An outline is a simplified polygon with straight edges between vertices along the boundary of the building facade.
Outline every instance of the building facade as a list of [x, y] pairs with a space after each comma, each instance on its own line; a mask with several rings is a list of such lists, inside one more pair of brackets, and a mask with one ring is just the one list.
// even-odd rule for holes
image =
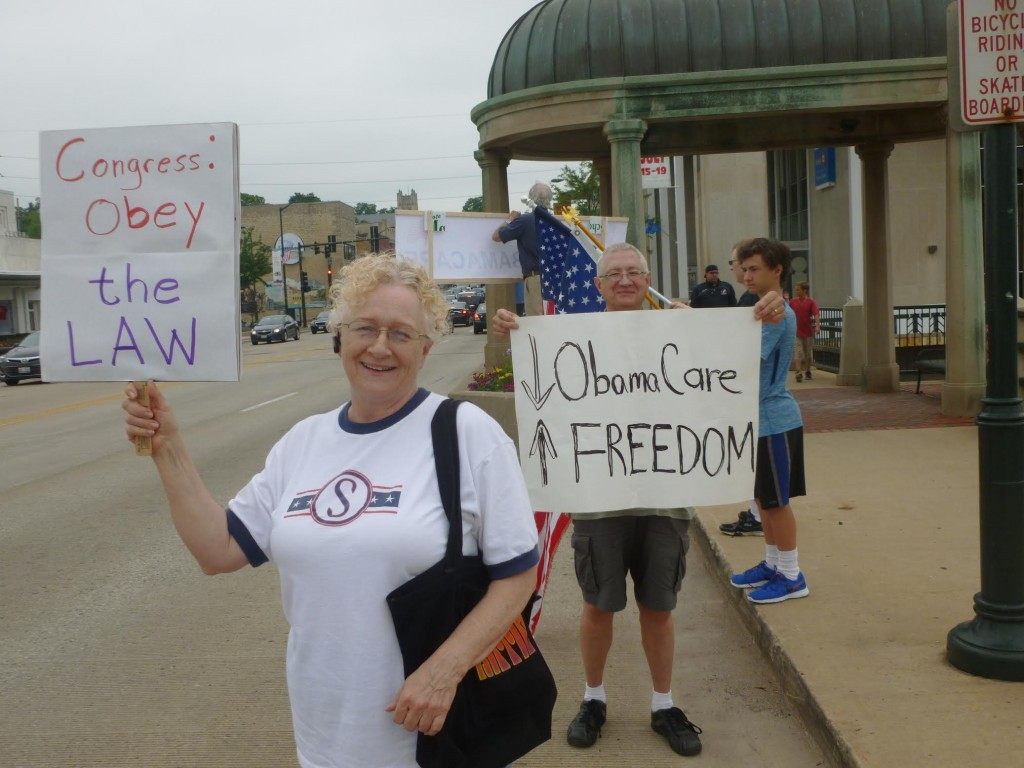
[[41, 322], [41, 299], [40, 290], [41, 268], [41, 241], [23, 236], [18, 232], [15, 197], [10, 191], [0, 190], [0, 346], [4, 346], [5, 337], [17, 337], [39, 329]]

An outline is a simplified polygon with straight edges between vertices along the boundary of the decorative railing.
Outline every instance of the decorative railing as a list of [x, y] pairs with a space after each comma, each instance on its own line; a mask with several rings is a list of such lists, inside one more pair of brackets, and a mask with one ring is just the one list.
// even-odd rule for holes
[[[945, 305], [901, 305], [893, 308], [893, 321], [896, 359], [901, 371], [911, 370], [918, 355], [925, 350], [942, 350], [945, 346], [945, 324], [946, 310]], [[833, 372], [838, 372], [839, 367], [843, 325], [843, 309], [835, 307], [821, 307], [814, 345], [815, 366]]]

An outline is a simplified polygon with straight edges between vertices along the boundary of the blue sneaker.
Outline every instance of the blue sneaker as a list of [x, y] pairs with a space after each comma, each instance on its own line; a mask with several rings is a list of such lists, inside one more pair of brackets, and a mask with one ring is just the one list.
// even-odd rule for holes
[[734, 574], [730, 579], [730, 583], [734, 586], [739, 588], [748, 589], [759, 587], [769, 582], [776, 574], [776, 570], [767, 565], [765, 561], [761, 561], [759, 564], [741, 573]]
[[796, 579], [788, 579], [782, 572], [777, 572], [767, 584], [747, 594], [747, 598], [752, 602], [760, 604], [781, 602], [789, 599], [805, 597], [810, 593], [802, 572], [798, 574]]

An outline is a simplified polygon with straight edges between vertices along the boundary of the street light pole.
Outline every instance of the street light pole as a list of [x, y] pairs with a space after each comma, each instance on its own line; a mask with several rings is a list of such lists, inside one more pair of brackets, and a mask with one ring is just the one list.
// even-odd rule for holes
[[285, 314], [288, 314], [287, 279], [286, 276], [285, 249], [283, 223], [283, 211], [289, 207], [293, 203], [289, 203], [279, 207], [280, 247], [280, 252], [282, 276], [283, 290], [284, 308]]
[[954, 666], [977, 676], [1012, 681], [1024, 681], [1024, 461], [1024, 409], [1018, 383], [1017, 294], [1016, 124], [1008, 123], [987, 128], [984, 138], [984, 241], [987, 361], [986, 393], [977, 419], [978, 431], [980, 501], [981, 590], [974, 598], [975, 619], [955, 626], [947, 636], [947, 657]]

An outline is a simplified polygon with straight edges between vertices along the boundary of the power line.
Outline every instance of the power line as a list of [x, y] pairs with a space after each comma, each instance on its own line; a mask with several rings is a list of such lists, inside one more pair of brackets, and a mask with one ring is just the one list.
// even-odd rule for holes
[[[425, 177], [390, 179], [380, 179], [345, 181], [313, 181], [291, 182], [243, 182], [248, 186], [291, 186], [295, 187], [333, 185], [340, 186], [357, 184], [396, 183], [404, 184], [412, 182], [471, 179], [478, 178], [478, 174], [456, 176], [436, 177]], [[519, 175], [556, 172], [561, 168], [549, 168], [547, 169], [535, 169], [520, 171], [509, 171], [507, 175]], [[3, 178], [26, 181], [39, 181], [39, 177], [11, 176], [6, 176]]]

